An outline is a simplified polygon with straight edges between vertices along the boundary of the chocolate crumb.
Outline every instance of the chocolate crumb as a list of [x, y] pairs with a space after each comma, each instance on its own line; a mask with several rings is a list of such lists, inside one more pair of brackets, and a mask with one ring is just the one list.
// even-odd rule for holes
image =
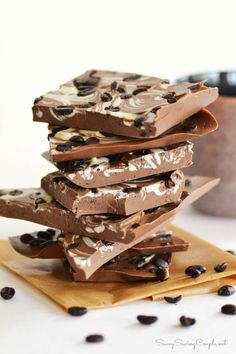
[[84, 143], [84, 141], [83, 137], [82, 137], [78, 135], [73, 135], [75, 136], [70, 137], [69, 141], [74, 144], [76, 145], [80, 145]]
[[84, 144], [86, 145], [95, 144], [99, 143], [99, 139], [95, 137], [89, 137], [89, 138], [85, 140]]
[[80, 316], [85, 315], [88, 311], [86, 307], [82, 307], [75, 306], [68, 308], [68, 314], [70, 314], [72, 316]]
[[187, 327], [195, 324], [196, 322], [197, 321], [193, 318], [188, 317], [184, 316], [181, 316], [179, 320], [180, 320], [180, 324], [184, 327]]
[[156, 316], [149, 316], [143, 315], [139, 315], [138, 314], [137, 319], [141, 324], [146, 325], [150, 325], [154, 323], [158, 320], [158, 317]]
[[0, 293], [2, 298], [5, 300], [9, 300], [13, 298], [15, 294], [15, 289], [11, 287], [6, 287], [2, 288]]
[[89, 343], [98, 343], [104, 341], [104, 336], [103, 336], [99, 334], [92, 334], [94, 335], [90, 335], [85, 338], [85, 341]]

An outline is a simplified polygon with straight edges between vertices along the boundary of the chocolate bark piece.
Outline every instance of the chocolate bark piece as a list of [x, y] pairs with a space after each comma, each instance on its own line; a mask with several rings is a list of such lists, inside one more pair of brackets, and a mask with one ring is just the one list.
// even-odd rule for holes
[[[103, 133], [98, 131], [84, 130], [77, 130], [73, 128], [51, 126], [49, 129], [49, 133], [48, 137], [50, 145], [50, 157], [53, 162], [86, 159], [96, 157], [102, 157], [110, 155], [147, 149], [153, 149], [175, 144], [208, 134], [216, 129], [218, 125], [214, 116], [208, 111], [204, 109], [191, 116], [177, 126], [171, 129], [159, 137], [150, 139], [139, 139], [129, 138]], [[58, 145], [67, 145], [69, 149], [58, 149]]]
[[[202, 81], [196, 85], [187, 82], [175, 84], [170, 84], [168, 80], [134, 74], [105, 71], [93, 70], [88, 71], [72, 80], [60, 86], [59, 90], [49, 92], [42, 96], [33, 106], [33, 119], [36, 121], [47, 122], [53, 125], [61, 125], [74, 128], [83, 129], [91, 129], [91, 127], [96, 131], [102, 131], [116, 135], [144, 138], [148, 138], [158, 136], [208, 105], [218, 97], [218, 88], [207, 88]], [[146, 87], [146, 90], [138, 93], [136, 89]], [[123, 93], [130, 95], [126, 98], [122, 97]]]
[[[94, 188], [116, 184], [124, 181], [128, 181], [184, 168], [189, 166], [192, 164], [193, 144], [189, 142], [184, 142], [176, 145], [172, 145], [161, 148], [137, 151], [103, 157], [81, 160], [71, 161], [56, 163], [55, 166], [62, 172], [65, 177], [75, 184], [84, 188]], [[49, 156], [46, 152], [43, 156], [50, 160]]]
[[[116, 282], [139, 281], [166, 281], [169, 277], [169, 269], [171, 261], [171, 253], [164, 254], [159, 254], [155, 255], [151, 254], [142, 259], [145, 263], [142, 267], [138, 267], [138, 264], [133, 261], [133, 257], [127, 259], [123, 259], [117, 260], [113, 263], [108, 262], [101, 267], [92, 274], [86, 281], [93, 282]], [[67, 271], [70, 271], [75, 282], [76, 281], [84, 281], [77, 272], [74, 272], [72, 268], [67, 269]], [[160, 262], [165, 264], [165, 267], [156, 267], [153, 261], [154, 258]], [[160, 270], [163, 270], [165, 277], [160, 276]]]
[[35, 204], [35, 200], [39, 195], [43, 195], [45, 199], [52, 199], [41, 189], [34, 189], [34, 194], [30, 188], [22, 190], [23, 198], [21, 195], [13, 196], [10, 194], [10, 190], [1, 189], [2, 195], [0, 198], [0, 215], [7, 217], [26, 220], [33, 222], [60, 229], [67, 232], [100, 239], [108, 241], [120, 242], [126, 244], [132, 241], [136, 244], [146, 238], [146, 234], [151, 231], [154, 232], [161, 228], [179, 211], [199, 198], [219, 183], [219, 179], [215, 178], [198, 176], [193, 176], [191, 179], [191, 186], [186, 186], [179, 203], [168, 204], [164, 206], [145, 211], [141, 211], [129, 216], [122, 216], [105, 214], [101, 215], [82, 216], [77, 219], [74, 214], [61, 206], [58, 203], [51, 201], [39, 204]]
[[99, 188], [85, 189], [77, 186], [69, 181], [59, 172], [55, 172], [47, 175], [41, 181], [41, 187], [62, 205], [74, 213], [78, 217], [82, 215], [101, 214], [106, 214], [106, 213], [122, 215], [130, 215], [141, 210], [149, 209], [170, 203], [177, 202], [181, 197], [184, 187], [184, 175], [181, 171], [177, 170], [174, 172], [159, 176], [155, 176], [123, 183], [116, 185]]

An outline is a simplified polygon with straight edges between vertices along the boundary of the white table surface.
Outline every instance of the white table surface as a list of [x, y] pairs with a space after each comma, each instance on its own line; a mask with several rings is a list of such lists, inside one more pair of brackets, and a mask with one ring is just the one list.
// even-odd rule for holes
[[[236, 295], [226, 298], [220, 297], [215, 294], [196, 296], [183, 298], [181, 302], [175, 305], [159, 302], [137, 301], [129, 304], [106, 309], [91, 310], [83, 317], [72, 317], [68, 315], [49, 299], [33, 288], [24, 281], [0, 266], [0, 288], [4, 286], [13, 286], [16, 290], [16, 295], [12, 300], [6, 301], [0, 299], [0, 353], [17, 354], [63, 354], [86, 353], [119, 354], [129, 348], [134, 353], [234, 353], [236, 348], [235, 331], [235, 316], [228, 316], [220, 313], [221, 306], [226, 303], [236, 303]], [[236, 249], [236, 220], [210, 217], [197, 213], [194, 209], [189, 208], [177, 216], [175, 223], [225, 249]], [[4, 238], [8, 236], [38, 229], [40, 226], [21, 221], [0, 218], [0, 237]], [[160, 318], [157, 323], [146, 327], [137, 323], [136, 318], [138, 314], [156, 315]], [[182, 314], [197, 318], [197, 323], [192, 328], [182, 328], [177, 321]], [[107, 338], [103, 343], [95, 344], [84, 343], [85, 336], [94, 333], [101, 333]], [[207, 344], [214, 341], [215, 345], [208, 349]], [[198, 343], [194, 350], [194, 343]]]

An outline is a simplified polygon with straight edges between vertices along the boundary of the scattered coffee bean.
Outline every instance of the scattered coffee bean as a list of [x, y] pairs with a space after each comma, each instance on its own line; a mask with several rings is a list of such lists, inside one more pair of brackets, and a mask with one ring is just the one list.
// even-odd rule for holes
[[111, 94], [107, 93], [109, 92], [104, 92], [101, 96], [101, 100], [104, 102], [108, 102], [112, 100], [112, 98]]
[[177, 99], [173, 96], [174, 97], [167, 98], [167, 101], [169, 104], [177, 102]]
[[185, 274], [191, 276], [193, 278], [195, 278], [206, 272], [206, 267], [199, 265], [192, 265], [194, 266], [190, 266], [185, 269]]
[[165, 296], [164, 298], [166, 302], [173, 304], [177, 303], [182, 299], [182, 295], [180, 295], [176, 297], [167, 297]]
[[47, 203], [45, 202], [47, 201], [42, 198], [38, 198], [36, 199], [35, 200], [35, 204], [38, 205], [38, 204]]
[[233, 255], [236, 255], [235, 251], [233, 250], [226, 250], [227, 252]]
[[118, 107], [109, 106], [104, 108], [106, 109], [104, 110], [108, 110], [113, 112], [117, 112], [121, 109]]
[[75, 306], [68, 308], [68, 314], [70, 314], [72, 316], [80, 316], [85, 315], [88, 311], [86, 307], [82, 307]]
[[120, 86], [117, 87], [117, 91], [120, 93], [125, 93], [126, 91], [124, 87], [120, 85]]
[[116, 81], [115, 81], [111, 83], [110, 87], [112, 91], [117, 89], [117, 85], [118, 85]]
[[122, 99], [127, 99], [132, 98], [132, 94], [124, 93], [125, 94], [121, 94], [120, 97]]
[[236, 306], [232, 304], [227, 304], [223, 306], [222, 305], [221, 311], [223, 314], [232, 315], [236, 315]]
[[53, 237], [56, 233], [56, 230], [51, 228], [49, 228], [45, 231], [48, 233], [52, 235]]
[[95, 144], [99, 143], [99, 139], [95, 137], [89, 137], [89, 138], [85, 140], [84, 144], [86, 145]]
[[21, 242], [25, 244], [29, 244], [34, 238], [31, 234], [27, 233], [26, 233], [20, 236], [20, 238]]
[[15, 289], [11, 287], [6, 287], [2, 288], [0, 293], [2, 298], [5, 300], [8, 300], [14, 297], [15, 293]]
[[53, 236], [50, 232], [44, 231], [40, 231], [37, 233], [37, 237], [43, 240], [50, 241], [48, 240], [52, 240]]
[[133, 91], [133, 95], [136, 95], [142, 92], [143, 92], [147, 91], [147, 87], [140, 87], [142, 86], [139, 87]]
[[123, 78], [123, 81], [135, 81], [141, 78], [141, 75], [137, 74], [133, 74], [135, 75], [131, 75], [125, 78]]
[[168, 279], [169, 277], [169, 269], [167, 268], [157, 267], [157, 269], [155, 273], [157, 277], [157, 280], [162, 281], [164, 281]]
[[230, 296], [234, 294], [235, 293], [235, 289], [234, 287], [229, 285], [225, 285], [218, 289], [218, 292], [217, 292], [219, 296]]
[[64, 143], [66, 144], [59, 144], [56, 146], [56, 150], [60, 152], [62, 152], [70, 150], [72, 147], [72, 145], [68, 143]]
[[76, 145], [80, 145], [84, 143], [84, 141], [83, 137], [76, 135], [74, 136], [72, 136], [69, 140], [70, 142]]
[[192, 185], [192, 183], [191, 179], [186, 178], [185, 181], [185, 186], [188, 187]]
[[156, 257], [155, 255], [154, 262], [157, 267], [165, 268], [169, 268], [169, 263], [166, 261], [160, 258], [159, 258], [158, 254]]
[[147, 119], [143, 116], [138, 115], [135, 119], [134, 124], [136, 128], [140, 128], [142, 127], [144, 122], [144, 121]]
[[139, 315], [138, 314], [137, 319], [141, 324], [146, 325], [150, 325], [154, 323], [158, 320], [158, 317], [156, 316], [149, 316], [143, 315]]
[[195, 324], [196, 322], [197, 321], [193, 318], [188, 317], [184, 316], [181, 316], [180, 319], [179, 319], [182, 326], [187, 327]]
[[99, 78], [92, 78], [90, 79], [84, 79], [86, 80], [80, 79], [74, 79], [73, 84], [74, 82], [75, 87], [79, 90], [82, 90], [88, 88], [86, 89], [93, 88], [96, 86], [97, 86], [98, 82], [99, 82]]
[[17, 196], [22, 194], [24, 192], [20, 190], [13, 190], [9, 192], [9, 195], [13, 196]]
[[85, 338], [85, 341], [89, 343], [98, 343], [104, 341], [104, 336], [103, 336], [99, 334], [92, 334], [94, 335], [90, 335]]
[[226, 269], [228, 265], [226, 262], [224, 262], [220, 264], [217, 264], [214, 268], [215, 271], [218, 272], [224, 272]]
[[72, 114], [74, 110], [74, 108], [70, 106], [58, 106], [52, 110], [56, 113], [56, 114], [65, 116], [68, 115]]

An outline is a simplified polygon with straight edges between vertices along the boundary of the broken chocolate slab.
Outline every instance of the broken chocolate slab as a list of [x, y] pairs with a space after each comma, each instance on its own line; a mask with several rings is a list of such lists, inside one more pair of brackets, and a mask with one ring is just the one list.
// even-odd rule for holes
[[[192, 164], [193, 148], [193, 144], [189, 142], [186, 142], [155, 149], [148, 149], [103, 157], [97, 157], [85, 160], [79, 160], [55, 163], [56, 167], [61, 171], [66, 178], [75, 184], [84, 188], [96, 188], [121, 183], [119, 182], [134, 180], [187, 167]], [[49, 155], [46, 152], [43, 156], [50, 161]]]
[[103, 214], [107, 214], [130, 215], [141, 210], [149, 209], [170, 203], [177, 202], [181, 196], [184, 188], [185, 180], [184, 175], [181, 171], [177, 170], [174, 172], [159, 176], [154, 176], [128, 182], [124, 182], [116, 185], [99, 188], [86, 189], [76, 186], [65, 178], [60, 172], [56, 172], [49, 174], [42, 179], [41, 183], [41, 187], [63, 206], [73, 212], [78, 217], [82, 215]]
[[[104, 133], [98, 131], [84, 130], [78, 130], [65, 127], [61, 129], [58, 127], [49, 127], [50, 158], [54, 162], [85, 159], [96, 157], [103, 157], [109, 155], [148, 149], [153, 149], [175, 144], [208, 134], [216, 129], [218, 125], [214, 116], [208, 111], [204, 109], [198, 112], [167, 132], [157, 138], [147, 139], [135, 139], [122, 137]], [[69, 144], [69, 148], [58, 149], [58, 146]]]
[[[186, 177], [191, 179], [191, 186], [186, 186], [179, 203], [168, 204], [164, 206], [145, 211], [141, 211], [129, 216], [123, 216], [107, 214], [82, 216], [78, 218], [71, 212], [52, 200], [50, 203], [51, 197], [44, 192], [41, 188], [35, 189], [22, 189], [22, 195], [14, 196], [10, 195], [10, 190], [1, 189], [2, 195], [0, 198], [0, 215], [6, 217], [26, 220], [62, 230], [71, 233], [100, 239], [101, 240], [119, 242], [126, 244], [132, 241], [136, 244], [146, 238], [146, 234], [152, 231], [153, 233], [162, 228], [165, 223], [169, 222], [172, 217], [183, 208], [192, 203], [213, 188], [219, 183], [219, 178], [196, 176], [190, 177]], [[45, 198], [45, 203], [35, 204], [35, 200], [40, 195]]]
[[[63, 125], [71, 128], [84, 129], [107, 132], [115, 135], [144, 138], [149, 138], [158, 136], [186, 119], [211, 103], [218, 97], [218, 88], [207, 88], [202, 81], [193, 91], [191, 88], [192, 84], [187, 82], [175, 84], [171, 84], [166, 80], [158, 78], [127, 73], [123, 73], [108, 71], [93, 70], [86, 72], [80, 76], [60, 86], [58, 90], [49, 92], [42, 96], [42, 98], [33, 105], [33, 118], [35, 121], [46, 122], [52, 125]], [[147, 90], [137, 93], [137, 88], [146, 86]], [[120, 96], [124, 94], [128, 94], [128, 98], [124, 99]], [[119, 88], [122, 88], [122, 94]], [[105, 96], [110, 99], [104, 99]]]

